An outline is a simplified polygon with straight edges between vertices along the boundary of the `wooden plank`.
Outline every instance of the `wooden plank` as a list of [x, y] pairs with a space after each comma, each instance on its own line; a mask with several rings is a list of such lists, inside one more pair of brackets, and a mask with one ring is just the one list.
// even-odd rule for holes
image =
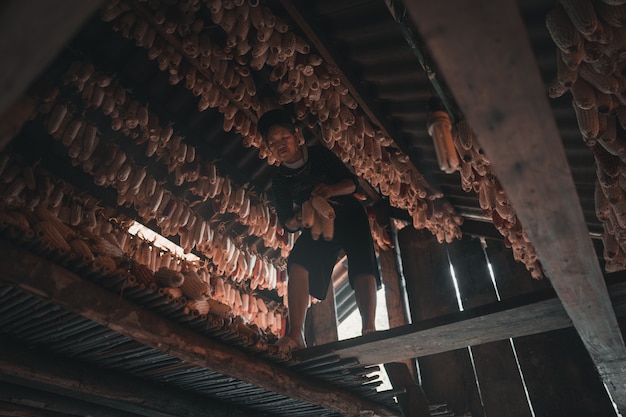
[[[301, 353], [303, 358], [319, 356], [324, 353], [333, 352], [343, 357], [356, 357], [363, 366], [430, 355], [470, 346], [546, 332], [571, 327], [572, 323], [559, 300], [552, 291], [548, 291], [518, 297], [464, 311], [414, 323], [410, 325], [375, 333], [363, 338], [347, 340], [309, 349]], [[626, 316], [626, 283], [622, 282], [609, 286], [616, 311], [620, 316]]]
[[[504, 340], [470, 347], [473, 363], [481, 394], [482, 402], [486, 416], [513, 417], [531, 417], [532, 415], [512, 348], [508, 340]], [[473, 308], [498, 301], [496, 290], [491, 278], [486, 257], [480, 239], [464, 236], [462, 240], [455, 241], [448, 245], [448, 251], [454, 270], [464, 308]], [[501, 400], [506, 397], [506, 401]]]
[[549, 290], [551, 287], [549, 280], [546, 278], [539, 280], [533, 279], [524, 265], [520, 262], [515, 261], [511, 249], [506, 248], [501, 240], [485, 239], [486, 244], [485, 251], [488, 259], [491, 265], [499, 295], [503, 301], [512, 297]]
[[[611, 403], [590, 358], [575, 331], [571, 328], [557, 331], [512, 339], [510, 344], [515, 350], [526, 385], [527, 391], [535, 415], [614, 415]], [[499, 241], [487, 240], [485, 250], [493, 269], [500, 296], [506, 298], [550, 287], [548, 280], [535, 280], [521, 263], [515, 262], [510, 249], [506, 249]], [[488, 372], [499, 367], [495, 362], [492, 366], [484, 370]], [[618, 299], [614, 298], [614, 303], [622, 303]], [[480, 346], [488, 348], [491, 344]], [[544, 384], [548, 379], [551, 384]]]
[[[430, 416], [427, 398], [422, 388], [417, 382], [417, 375], [415, 359], [411, 358], [400, 362], [384, 363], [385, 370], [394, 389], [404, 389], [404, 394], [398, 395], [398, 402], [403, 412], [403, 417], [423, 417]], [[381, 278], [384, 288], [389, 328], [394, 328], [408, 324], [408, 319], [404, 304], [404, 289], [402, 285], [402, 278], [398, 266], [399, 261], [396, 248], [381, 250], [378, 254]], [[391, 233], [396, 233], [393, 229], [387, 213], [383, 206], [379, 205], [376, 211], [377, 222]]]
[[437, 65], [476, 134], [534, 247], [551, 282], [621, 411], [626, 413], [626, 351], [587, 229], [566, 157], [522, 19], [516, 1], [465, 0], [453, 2], [408, 2], [406, 6]]
[[536, 416], [572, 416], [576, 415], [594, 417], [617, 416], [598, 373], [578, 335], [573, 328], [569, 328], [541, 334], [513, 339], [521, 368], [524, 375], [529, 396]]
[[103, 2], [99, 0], [84, 1], [80, 0], [63, 0], [51, 2], [43, 2], [36, 0], [9, 0], [3, 2], [0, 18], [0, 55], [3, 59], [0, 69], [0, 114], [4, 113], [7, 108], [25, 91], [35, 78], [39, 76], [45, 68], [88, 18], [92, 16]]
[[497, 297], [495, 289], [490, 278], [489, 268], [479, 239], [468, 236], [464, 236], [461, 240], [454, 241], [447, 245], [450, 261], [454, 269], [463, 308], [470, 309], [483, 305], [493, 303], [497, 301]]
[[404, 305], [404, 289], [401, 285], [401, 278], [398, 269], [395, 250], [388, 250], [379, 252], [379, 259], [381, 279], [384, 286], [388, 320], [390, 329], [408, 324], [407, 315]]
[[[438, 244], [434, 236], [429, 232], [417, 231], [411, 227], [405, 227], [398, 235], [398, 243], [407, 284], [407, 293], [412, 305], [419, 305], [419, 309], [411, 309], [411, 317], [414, 323], [429, 317], [436, 317], [453, 312], [459, 311], [454, 284], [451, 276], [449, 259], [445, 245]], [[418, 358], [418, 366], [421, 378], [421, 385], [428, 399], [436, 403], [446, 403], [451, 411], [456, 415], [473, 415], [478, 416], [484, 414], [469, 352], [466, 346], [460, 346], [456, 349], [449, 349], [445, 352]]]
[[330, 343], [338, 340], [337, 318], [335, 302], [334, 284], [331, 282], [325, 299], [321, 302], [314, 304], [309, 308], [305, 328], [306, 340], [309, 347]]
[[410, 371], [406, 363], [400, 363], [397, 362], [385, 364], [385, 369], [395, 390], [401, 388], [406, 392], [397, 396], [399, 404], [403, 412], [403, 417], [430, 417], [431, 415], [427, 400], [423, 389], [418, 385], [414, 375]]
[[47, 299], [113, 330], [146, 345], [162, 351], [187, 362], [217, 372], [306, 403], [318, 405], [348, 416], [361, 416], [363, 410], [369, 410], [382, 416], [397, 416], [396, 412], [353, 394], [297, 374], [284, 367], [273, 364], [207, 337], [164, 319], [155, 313], [139, 308], [134, 304], [121, 298], [117, 295], [62, 268], [14, 246], [1, 241], [0, 250], [5, 256], [0, 260], [0, 279], [43, 298]]

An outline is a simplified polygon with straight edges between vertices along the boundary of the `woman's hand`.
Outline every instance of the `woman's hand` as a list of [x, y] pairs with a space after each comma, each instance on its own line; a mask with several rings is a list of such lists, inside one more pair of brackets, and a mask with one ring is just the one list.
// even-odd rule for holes
[[334, 184], [329, 184], [321, 183], [315, 186], [311, 194], [313, 195], [317, 195], [324, 198], [328, 198], [336, 196], [352, 194], [355, 191], [356, 187], [353, 181], [349, 179], [345, 179]]

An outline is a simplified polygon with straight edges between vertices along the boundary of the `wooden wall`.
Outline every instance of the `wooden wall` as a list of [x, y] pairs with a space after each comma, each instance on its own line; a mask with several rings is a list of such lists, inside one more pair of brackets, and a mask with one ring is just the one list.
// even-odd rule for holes
[[[423, 388], [429, 401], [446, 403], [455, 414], [492, 417], [528, 417], [532, 416], [531, 405], [535, 416], [614, 416], [615, 411], [589, 356], [575, 330], [571, 328], [496, 342], [418, 358], [419, 369]], [[453, 265], [463, 308], [467, 309], [498, 302], [498, 296], [491, 279], [487, 263], [491, 264], [500, 299], [526, 296], [539, 291], [550, 291], [550, 282], [546, 279], [539, 281], [532, 279], [524, 266], [513, 259], [511, 251], [495, 240], [487, 240], [484, 249], [479, 239], [467, 236], [450, 244], [439, 244], [429, 232], [407, 227], [398, 232], [398, 240], [413, 322], [460, 311], [449, 263]]]

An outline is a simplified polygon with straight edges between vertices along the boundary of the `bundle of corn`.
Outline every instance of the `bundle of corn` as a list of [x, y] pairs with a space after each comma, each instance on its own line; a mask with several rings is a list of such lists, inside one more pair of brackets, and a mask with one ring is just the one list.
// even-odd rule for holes
[[[147, 222], [155, 217], [163, 235], [179, 235], [184, 251], [189, 252], [195, 246], [213, 259], [225, 259], [227, 264], [215, 263], [220, 273], [236, 274], [239, 280], [245, 277], [244, 273], [247, 269], [243, 258], [238, 262], [239, 257], [216, 258], [211, 252], [216, 247], [213, 230], [202, 217], [191, 209], [191, 203], [173, 196], [170, 192], [166, 192], [156, 184], [156, 180], [147, 174], [145, 168], [127, 163], [125, 155], [116, 145], [110, 145], [103, 161], [100, 156], [90, 158], [84, 162], [94, 161], [90, 166], [94, 169], [95, 182], [100, 185], [108, 184], [118, 189], [118, 203], [131, 203], [136, 207], [143, 220]], [[250, 231], [267, 237], [266, 241], [283, 243], [282, 249], [288, 250], [294, 241], [276, 237], [284, 233], [278, 225], [276, 216], [269, 211], [267, 204], [256, 203], [249, 207], [247, 219], [255, 226], [250, 226]], [[157, 253], [154, 249], [140, 252], [142, 263], [149, 265], [152, 270], [156, 270]], [[242, 188], [233, 194], [235, 199], [245, 201], [245, 195]], [[222, 188], [222, 195], [231, 195], [230, 181], [224, 181], [228, 186]], [[124, 176], [119, 175], [125, 165], [130, 169], [124, 171]], [[233, 202], [233, 208], [239, 210], [242, 206]], [[238, 254], [242, 251], [238, 249], [229, 255]], [[99, 178], [105, 179], [101, 184]]]
[[546, 15], [546, 25], [557, 48], [557, 75], [548, 88], [551, 98], [560, 97], [569, 90], [583, 140], [592, 151], [596, 161], [598, 180], [596, 184], [595, 200], [597, 217], [604, 224], [604, 233], [602, 237], [604, 244], [605, 270], [611, 272], [626, 269], [626, 208], [624, 192], [626, 185], [626, 92], [623, 87], [626, 81], [624, 66], [626, 62], [626, 48], [623, 41], [626, 36], [626, 19], [625, 6], [619, 2], [605, 0], [593, 2], [589, 1], [562, 0]]
[[371, 232], [374, 244], [377, 251], [384, 251], [392, 249], [394, 246], [388, 233], [386, 229], [378, 223], [375, 213], [368, 213], [368, 218]]
[[454, 144], [461, 158], [461, 180], [462, 188], [467, 192], [473, 191], [478, 194], [479, 204], [485, 215], [491, 217], [496, 228], [504, 237], [504, 243], [507, 248], [512, 248], [515, 260], [524, 264], [534, 279], [543, 279], [543, 272], [535, 250], [531, 244], [507, 196], [493, 173], [490, 162], [482, 152], [471, 128], [466, 120], [461, 120], [457, 125], [454, 137]]
[[[87, 108], [101, 108], [103, 112], [111, 117], [111, 127], [136, 140], [138, 144], [147, 143], [146, 155], [166, 164], [169, 172], [175, 172], [175, 185], [179, 186], [188, 182], [188, 189], [205, 200], [211, 198], [218, 202], [217, 211], [222, 214], [227, 212], [236, 214], [236, 220], [245, 225], [250, 225], [250, 233], [263, 237], [266, 246], [289, 249], [287, 240], [279, 238], [285, 234], [279, 224], [269, 229], [270, 215], [260, 210], [250, 210], [251, 206], [266, 207], [265, 202], [249, 193], [245, 187], [236, 187], [228, 177], [220, 177], [214, 164], [197, 158], [196, 148], [185, 143], [182, 135], [175, 131], [171, 123], [162, 128], [156, 115], [149, 111], [147, 106], [132, 98], [131, 94], [111, 76], [104, 74], [88, 62], [74, 61], [64, 76], [65, 83], [73, 86], [81, 93]], [[134, 204], [143, 217], [154, 217], [161, 202], [171, 196], [169, 192], [161, 188], [156, 179], [147, 174], [144, 167], [139, 167], [129, 161], [125, 152], [115, 145], [101, 145], [99, 154], [110, 154], [103, 165], [91, 158], [100, 140], [93, 126], [81, 117], [74, 117], [63, 103], [58, 103], [49, 121], [49, 126], [55, 126], [48, 131], [69, 148], [68, 152], [72, 158], [76, 158], [76, 164], [83, 163], [83, 169], [95, 175], [94, 181], [101, 186], [113, 186], [119, 190], [118, 204]], [[164, 235], [174, 235], [187, 224], [192, 214], [191, 206], [184, 204], [173, 209], [174, 219], [169, 215], [162, 226]], [[86, 147], [83, 141], [71, 140], [87, 127], [91, 139]], [[101, 95], [111, 100], [111, 109], [102, 107], [107, 102], [99, 98], [94, 104], [94, 91], [101, 91]], [[183, 240], [185, 248], [192, 249], [194, 241], [192, 236]], [[55, 114], [63, 115], [55, 118]]]
[[[259, 71], [266, 65], [271, 68], [270, 82], [276, 82], [279, 95], [278, 104], [295, 103], [297, 118], [312, 126], [321, 122], [324, 143], [372, 184], [381, 184], [381, 192], [389, 197], [393, 204], [410, 206], [415, 199], [437, 199], [442, 196], [433, 190], [412, 165], [412, 175], [406, 176], [395, 173], [395, 164], [380, 164], [381, 161], [407, 157], [393, 147], [393, 141], [379, 129], [375, 129], [358, 111], [358, 104], [341, 81], [336, 69], [311, 52], [308, 43], [289, 30], [289, 26], [265, 7], [244, 2], [205, 1], [213, 23], [219, 25], [227, 33], [226, 46], [221, 46], [202, 28], [209, 26], [202, 20], [201, 5], [176, 11], [177, 19], [168, 19], [170, 8], [181, 8], [177, 5], [148, 2], [148, 9], [135, 5], [137, 12], [128, 3], [111, 0], [105, 7], [102, 14], [104, 20], [113, 22], [114, 27], [127, 37], [134, 38], [139, 46], [149, 48], [149, 57], [158, 59], [161, 70], [170, 72], [170, 80], [174, 85], [185, 79], [185, 86], [200, 97], [199, 110], [215, 107], [224, 114], [224, 130], [229, 131], [233, 129], [242, 134], [245, 145], [259, 148], [259, 156], [274, 165], [275, 159], [256, 131], [255, 116], [250, 113], [249, 108], [260, 114], [264, 111], [256, 96], [256, 89], [249, 70]], [[455, 215], [450, 205], [436, 204], [431, 208], [442, 211], [419, 224], [427, 227], [442, 241], [449, 241], [460, 236], [460, 217]], [[139, 16], [153, 16], [147, 22]], [[378, 166], [382, 166], [389, 172], [379, 172]]]
[[334, 226], [335, 212], [332, 206], [325, 198], [315, 195], [303, 203], [301, 209], [301, 223], [304, 228], [310, 228], [312, 238], [316, 241], [321, 235], [326, 240], [332, 240], [334, 233]]

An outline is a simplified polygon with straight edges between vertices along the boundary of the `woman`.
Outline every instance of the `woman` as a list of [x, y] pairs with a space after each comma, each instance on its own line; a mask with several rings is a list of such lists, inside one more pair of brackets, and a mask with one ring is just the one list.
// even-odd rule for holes
[[[341, 249], [345, 251], [348, 261], [349, 281], [355, 292], [356, 301], [361, 315], [363, 334], [375, 331], [376, 290], [380, 285], [380, 278], [367, 215], [361, 203], [352, 195], [358, 188], [358, 180], [333, 152], [322, 146], [305, 147], [303, 135], [284, 110], [271, 110], [259, 119], [258, 128], [270, 151], [280, 163], [278, 170], [272, 180], [272, 190], [280, 223], [289, 232], [302, 231], [289, 256], [287, 264], [288, 279], [289, 325], [286, 335], [278, 341], [277, 346], [288, 350], [305, 348], [304, 323], [310, 295], [322, 301], [326, 296], [332, 273]], [[329, 200], [335, 210], [334, 237], [329, 241], [322, 239], [314, 240], [309, 230], [302, 227], [300, 207], [314, 194]]]

